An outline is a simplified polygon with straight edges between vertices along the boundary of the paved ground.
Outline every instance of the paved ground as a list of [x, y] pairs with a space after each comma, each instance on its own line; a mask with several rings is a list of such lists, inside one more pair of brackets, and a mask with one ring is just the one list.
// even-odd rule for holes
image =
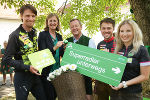
[[[5, 82], [7, 82], [5, 86], [0, 86], [0, 94], [0, 99], [5, 96], [11, 95], [14, 91], [14, 87], [12, 86], [10, 86], [10, 78], [8, 73], [7, 77], [7, 81]], [[0, 76], [0, 85], [2, 84], [2, 79], [3, 81], [2, 75], [1, 73]]]
[[[0, 95], [0, 100], [15, 100], [15, 96], [14, 87], [12, 86], [10, 86], [10, 78], [8, 74], [7, 77], [7, 82], [6, 80], [7, 84], [4, 86], [0, 86]], [[30, 94], [28, 98], [28, 100], [35, 100], [33, 96]], [[0, 85], [2, 84], [2, 78], [3, 80], [2, 75], [2, 74], [0, 74]], [[150, 100], [150, 99], [143, 99], [146, 100]], [[58, 100], [57, 98], [56, 100]], [[149, 96], [149, 98], [150, 98], [150, 97]]]

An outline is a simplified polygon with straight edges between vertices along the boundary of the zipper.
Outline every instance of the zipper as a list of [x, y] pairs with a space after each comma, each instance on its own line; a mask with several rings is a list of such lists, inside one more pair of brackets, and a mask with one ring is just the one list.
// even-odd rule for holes
[[124, 57], [125, 56], [126, 56], [128, 48], [128, 46], [125, 51]]

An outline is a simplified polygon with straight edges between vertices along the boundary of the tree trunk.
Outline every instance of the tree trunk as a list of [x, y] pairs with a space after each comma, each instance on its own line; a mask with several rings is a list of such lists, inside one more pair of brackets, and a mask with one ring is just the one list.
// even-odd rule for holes
[[136, 21], [141, 29], [143, 33], [143, 37], [144, 45], [149, 45], [150, 47], [150, 0], [130, 0], [131, 7], [133, 10], [133, 11]]
[[[144, 45], [149, 45], [150, 47], [150, 0], [130, 0], [131, 7], [133, 10], [133, 11], [136, 21], [141, 29], [143, 33], [143, 39]], [[143, 96], [150, 98], [150, 78], [149, 80], [142, 83], [143, 91]]]

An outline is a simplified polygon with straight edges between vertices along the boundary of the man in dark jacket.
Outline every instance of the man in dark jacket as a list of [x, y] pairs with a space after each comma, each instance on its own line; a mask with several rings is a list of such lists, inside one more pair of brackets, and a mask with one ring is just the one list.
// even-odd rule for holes
[[[35, 67], [31, 65], [31, 63], [28, 58], [28, 55], [37, 51], [37, 36], [36, 31], [33, 27], [37, 13], [36, 9], [31, 5], [27, 4], [28, 5], [23, 5], [20, 9], [20, 16], [23, 24], [20, 25], [15, 31], [10, 34], [8, 43], [5, 54], [3, 58], [3, 62], [6, 63], [11, 66], [14, 66], [15, 70], [14, 81], [15, 90], [16, 94], [16, 100], [27, 100], [27, 98], [30, 91], [36, 99], [39, 100], [46, 100], [42, 85], [41, 84], [41, 80], [40, 82], [38, 70], [34, 68]], [[14, 59], [11, 58], [15, 57], [14, 58]]]
[[[72, 19], [70, 22], [70, 26], [71, 32], [73, 35], [74, 36], [67, 39], [69, 43], [70, 42], [71, 42], [79, 44], [93, 48], [96, 48], [95, 44], [92, 39], [83, 35], [81, 31], [82, 30], [82, 26], [81, 22], [77, 19]], [[92, 93], [92, 81], [90, 77], [84, 76], [85, 82], [86, 94], [87, 100], [93, 100]]]
[[[100, 27], [101, 33], [104, 38], [104, 40], [98, 43], [97, 48], [97, 49], [113, 53], [114, 51], [115, 46], [113, 33], [115, 25], [115, 21], [110, 18], [107, 18], [103, 19], [100, 23]], [[111, 87], [107, 84], [100, 81], [97, 81], [96, 79], [94, 91], [97, 96], [98, 96], [98, 100], [109, 100], [109, 98], [111, 91]]]

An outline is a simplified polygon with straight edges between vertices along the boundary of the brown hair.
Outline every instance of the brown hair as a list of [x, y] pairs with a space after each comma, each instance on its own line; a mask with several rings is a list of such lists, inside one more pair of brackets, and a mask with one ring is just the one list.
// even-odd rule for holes
[[115, 20], [114, 20], [110, 18], [104, 18], [104, 19], [100, 21], [100, 28], [103, 22], [107, 23], [111, 23], [113, 27], [114, 30], [115, 24]]
[[56, 27], [56, 31], [59, 31], [60, 29], [60, 24], [58, 16], [56, 13], [51, 13], [47, 16], [46, 21], [46, 28], [45, 26], [44, 30], [47, 31], [49, 30], [48, 23], [48, 19], [54, 16], [57, 18], [58, 22], [58, 26]]
[[24, 11], [28, 9], [29, 9], [36, 15], [37, 15], [37, 11], [35, 7], [29, 4], [25, 4], [27, 5], [23, 5], [20, 9], [20, 14], [23, 15]]
[[69, 24], [74, 21], [77, 20], [81, 26], [82, 26], [82, 25], [79, 19], [74, 19], [70, 20], [70, 23]]

